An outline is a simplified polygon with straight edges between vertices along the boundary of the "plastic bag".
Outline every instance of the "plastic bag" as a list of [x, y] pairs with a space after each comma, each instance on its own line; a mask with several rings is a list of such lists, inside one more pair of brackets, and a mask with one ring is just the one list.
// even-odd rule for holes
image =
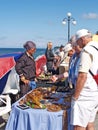
[[36, 82], [35, 81], [31, 81], [30, 80], [29, 85], [31, 88], [31, 89], [35, 89], [36, 87]]

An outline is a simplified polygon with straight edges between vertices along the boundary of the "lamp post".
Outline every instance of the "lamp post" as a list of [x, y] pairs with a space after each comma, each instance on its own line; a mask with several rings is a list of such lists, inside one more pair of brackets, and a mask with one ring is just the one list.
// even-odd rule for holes
[[70, 24], [72, 20], [72, 24], [75, 25], [76, 25], [76, 21], [72, 16], [71, 18], [71, 13], [69, 11], [67, 14], [67, 18], [65, 17], [62, 22], [62, 24], [66, 24], [67, 21], [68, 23], [68, 43], [70, 39]]

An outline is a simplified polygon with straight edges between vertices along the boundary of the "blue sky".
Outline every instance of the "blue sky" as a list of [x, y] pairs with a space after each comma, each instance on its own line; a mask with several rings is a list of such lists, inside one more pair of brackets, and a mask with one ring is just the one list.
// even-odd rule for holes
[[71, 24], [70, 36], [74, 35], [77, 30], [84, 28], [89, 29], [92, 33], [96, 33], [98, 29], [98, 0], [47, 0], [0, 0], [0, 47], [8, 48], [9, 47], [22, 47], [24, 43], [28, 40], [31, 40], [35, 42], [38, 48], [40, 47], [45, 49], [48, 41], [52, 41], [54, 46], [63, 44], [63, 45], [67, 43], [68, 39], [68, 23], [64, 26], [62, 23], [63, 18], [67, 17], [67, 13], [70, 12], [77, 22], [77, 24], [73, 25], [71, 20]]

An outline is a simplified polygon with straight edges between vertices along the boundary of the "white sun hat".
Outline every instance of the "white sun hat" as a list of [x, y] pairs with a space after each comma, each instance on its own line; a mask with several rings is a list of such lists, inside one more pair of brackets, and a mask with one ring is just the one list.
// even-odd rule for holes
[[64, 48], [64, 52], [68, 52], [68, 51], [72, 50], [72, 45], [69, 43], [67, 43]]
[[82, 30], [78, 30], [76, 33], [76, 40], [77, 40], [82, 37], [89, 35], [91, 35], [91, 31], [90, 33], [87, 29], [80, 29]]

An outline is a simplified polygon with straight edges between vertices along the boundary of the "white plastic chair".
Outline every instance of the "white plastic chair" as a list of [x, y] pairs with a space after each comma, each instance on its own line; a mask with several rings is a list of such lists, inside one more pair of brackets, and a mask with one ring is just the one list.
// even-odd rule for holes
[[5, 114], [6, 114], [11, 111], [11, 99], [10, 94], [17, 95], [20, 90], [19, 87], [19, 77], [16, 72], [15, 69], [16, 68], [13, 68], [10, 73], [7, 80], [5, 87], [1, 95], [0, 96], [0, 103], [2, 104], [3, 102], [4, 106], [0, 106], [0, 116], [4, 115]]
[[0, 95], [0, 103], [3, 104], [4, 104], [4, 106], [0, 106], [0, 116], [4, 116], [2, 115], [6, 114], [11, 111], [11, 100], [9, 96], [10, 95]]
[[18, 92], [19, 94], [20, 89], [19, 84], [19, 77], [17, 73], [16, 72], [15, 67], [13, 67], [13, 68], [9, 74], [8, 77], [6, 84], [2, 93], [2, 94], [7, 95], [9, 95], [11, 99], [11, 104], [15, 102], [19, 97]]
[[15, 70], [15, 68], [13, 68], [10, 73], [7, 80], [5, 87], [2, 93], [5, 94], [11, 94], [15, 95], [20, 91], [19, 84], [19, 77]]

